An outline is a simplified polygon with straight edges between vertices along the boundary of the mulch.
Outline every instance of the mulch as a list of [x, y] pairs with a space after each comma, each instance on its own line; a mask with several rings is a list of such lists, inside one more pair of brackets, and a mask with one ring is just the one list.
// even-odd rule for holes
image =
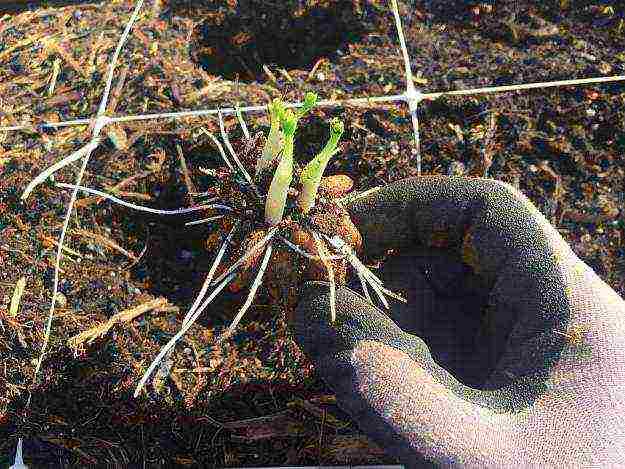
[[[211, 254], [205, 250], [206, 227], [185, 228], [188, 219], [139, 215], [94, 197], [80, 198], [70, 231], [50, 346], [38, 384], [31, 386], [49, 304], [55, 249], [69, 195], [49, 182], [39, 187], [26, 202], [19, 201], [22, 189], [39, 172], [89, 140], [88, 124], [52, 130], [38, 124], [94, 116], [103, 90], [105, 69], [134, 4], [129, 0], [96, 3], [56, 1], [30, 7], [16, 3], [0, 13], [0, 126], [27, 124], [27, 131], [0, 133], [0, 411], [0, 465], [11, 462], [17, 436], [23, 436], [26, 462], [43, 466], [120, 465], [241, 466], [393, 463], [340, 410], [288, 333], [284, 311], [260, 297], [234, 338], [216, 350], [210, 342], [228, 324], [241, 297], [226, 294], [182, 341], [168, 361], [171, 375], [161, 374], [138, 400], [131, 395], [147, 364], [177, 330], [210, 265]], [[107, 114], [111, 116], [265, 103], [275, 97], [297, 102], [307, 90], [329, 99], [402, 93], [405, 85], [391, 14], [385, 1], [308, 0], [298, 1], [148, 1], [122, 53]], [[559, 230], [577, 254], [620, 294], [624, 294], [625, 83], [442, 99], [420, 104], [423, 173], [488, 176], [520, 187]], [[418, 88], [434, 91], [562, 79], [625, 74], [625, 10], [617, 1], [545, 1], [457, 2], [412, 0], [399, 2]], [[92, 157], [84, 184], [117, 193], [134, 202], [159, 208], [174, 208], [191, 204], [181, 153], [194, 185], [201, 190], [209, 181], [201, 171], [217, 158], [216, 150], [199, 128], [219, 132], [215, 118], [128, 122], [115, 126]], [[347, 123], [340, 154], [331, 162], [328, 174], [348, 174], [360, 190], [416, 175], [411, 125], [405, 104], [316, 109], [301, 128], [295, 154], [305, 162], [327, 141], [327, 120], [338, 116]], [[69, 339], [102, 324], [107, 330], [78, 347]], [[267, 130], [268, 122], [263, 114], [245, 116], [251, 131]], [[10, 309], [15, 287], [21, 277], [27, 282], [15, 315]], [[230, 138], [236, 142], [243, 136], [235, 118], [225, 118]], [[58, 172], [55, 181], [72, 182], [75, 167]]]

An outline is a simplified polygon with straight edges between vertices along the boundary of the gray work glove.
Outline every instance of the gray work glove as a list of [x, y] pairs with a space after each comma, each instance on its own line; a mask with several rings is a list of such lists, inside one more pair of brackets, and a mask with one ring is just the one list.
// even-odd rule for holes
[[349, 287], [337, 289], [337, 322], [329, 324], [329, 290], [325, 282], [307, 283], [300, 298], [293, 325], [298, 342], [316, 366], [317, 371], [337, 395], [337, 400], [364, 432], [408, 467], [453, 466], [480, 467], [625, 467], [625, 302], [570, 250], [569, 246], [526, 197], [510, 186], [490, 179], [434, 177], [411, 178], [391, 185], [349, 206], [352, 218], [361, 231], [366, 254], [374, 256], [395, 250], [381, 272], [387, 288], [404, 293], [409, 303], [391, 305], [392, 320]]

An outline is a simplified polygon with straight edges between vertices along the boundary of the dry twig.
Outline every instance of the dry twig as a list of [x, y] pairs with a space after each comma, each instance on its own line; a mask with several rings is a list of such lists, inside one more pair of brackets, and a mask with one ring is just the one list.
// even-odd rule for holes
[[97, 339], [107, 334], [111, 328], [117, 324], [121, 324], [129, 322], [141, 315], [149, 311], [155, 311], [159, 312], [166, 311], [177, 311], [177, 308], [171, 305], [166, 298], [158, 298], [134, 307], [120, 312], [111, 317], [109, 320], [68, 339], [69, 346], [76, 349], [85, 344], [90, 344]]

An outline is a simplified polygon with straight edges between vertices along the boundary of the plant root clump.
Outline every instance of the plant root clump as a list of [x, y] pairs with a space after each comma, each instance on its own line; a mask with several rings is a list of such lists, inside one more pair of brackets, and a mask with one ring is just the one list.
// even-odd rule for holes
[[[362, 237], [342, 202], [354, 184], [350, 178], [342, 175], [323, 177], [323, 173], [331, 157], [339, 151], [338, 143], [344, 131], [344, 124], [336, 118], [330, 122], [330, 137], [321, 151], [302, 168], [294, 158], [294, 138], [299, 120], [315, 106], [318, 96], [308, 92], [301, 109], [296, 112], [286, 108], [280, 100], [275, 100], [268, 106], [271, 128], [266, 138], [261, 132], [251, 137], [241, 115], [236, 114], [246, 137], [234, 147], [226, 133], [222, 114], [218, 113], [222, 141], [204, 129], [219, 151], [223, 164], [215, 168], [199, 168], [210, 179], [208, 191], [197, 194], [202, 200], [198, 206], [173, 210], [158, 210], [125, 201], [111, 194], [87, 187], [57, 184], [61, 187], [81, 190], [134, 209], [164, 215], [178, 215], [193, 212], [202, 213], [206, 217], [190, 222], [186, 225], [209, 224], [206, 248], [215, 254], [211, 267], [198, 294], [186, 315], [180, 329], [160, 351], [145, 372], [135, 391], [136, 397], [157, 367], [210, 304], [227, 288], [235, 294], [249, 287], [249, 292], [228, 328], [217, 340], [217, 345], [231, 336], [259, 293], [263, 293], [289, 311], [295, 306], [299, 286], [307, 280], [328, 280], [330, 287], [330, 318], [333, 323], [336, 318], [336, 285], [345, 285], [352, 270], [358, 276], [365, 296], [373, 304], [370, 287], [383, 306], [389, 308], [387, 297], [406, 301], [384, 287], [382, 281], [359, 260], [358, 254], [362, 249]], [[298, 182], [292, 187], [293, 178]]]
[[[349, 261], [343, 256], [334, 256], [324, 261], [313, 236], [314, 232], [332, 238], [338, 235], [356, 254], [362, 251], [362, 236], [339, 200], [354, 186], [352, 180], [346, 175], [323, 177], [320, 189], [321, 201], [306, 215], [297, 212], [295, 199], [299, 191], [290, 189], [287, 200], [287, 211], [291, 211], [275, 228], [273, 237], [281, 241], [273, 251], [264, 275], [265, 291], [273, 301], [280, 302], [289, 308], [295, 305], [298, 287], [304, 282], [310, 280], [329, 281], [326, 262], [330, 263], [336, 284], [347, 284]], [[217, 270], [217, 275], [224, 274], [229, 264], [244, 256], [263, 240], [272, 230], [264, 220], [264, 208], [245, 185], [235, 183], [236, 175], [226, 169], [215, 179], [211, 197], [217, 197], [221, 200], [227, 200], [238, 209], [230, 215], [224, 216], [207, 238], [206, 247], [211, 251], [217, 249], [222, 238], [230, 231], [237, 220], [241, 221], [239, 234], [233, 244], [237, 245], [229, 257], [230, 262], [226, 262]], [[263, 257], [263, 248], [257, 250], [245, 260], [228, 288], [233, 293], [240, 292], [251, 283], [253, 276]], [[260, 174], [256, 182], [260, 193], [267, 193], [275, 165]], [[255, 161], [249, 156], [257, 152], [255, 147], [246, 146], [246, 152], [241, 155], [241, 160], [246, 162], [248, 167], [254, 167]], [[330, 249], [324, 240], [325, 249], [329, 256]]]

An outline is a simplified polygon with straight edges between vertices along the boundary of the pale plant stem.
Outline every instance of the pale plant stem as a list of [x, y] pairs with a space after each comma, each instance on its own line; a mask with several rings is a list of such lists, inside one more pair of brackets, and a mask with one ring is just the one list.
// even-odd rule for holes
[[63, 183], [57, 183], [57, 187], [79, 190], [90, 194], [99, 196], [118, 204], [135, 210], [162, 215], [179, 215], [209, 209], [215, 209], [228, 211], [232, 211], [234, 208], [221, 204], [210, 204], [172, 210], [168, 210], [156, 209], [131, 203], [110, 194], [89, 187]]
[[161, 348], [159, 353], [149, 366], [135, 389], [134, 396], [136, 398], [156, 368], [165, 356], [172, 350], [183, 335], [188, 331], [195, 321], [204, 310], [225, 287], [236, 277], [234, 273], [225, 278], [213, 291], [209, 296], [187, 321], [183, 324], [181, 328], [167, 344]]

